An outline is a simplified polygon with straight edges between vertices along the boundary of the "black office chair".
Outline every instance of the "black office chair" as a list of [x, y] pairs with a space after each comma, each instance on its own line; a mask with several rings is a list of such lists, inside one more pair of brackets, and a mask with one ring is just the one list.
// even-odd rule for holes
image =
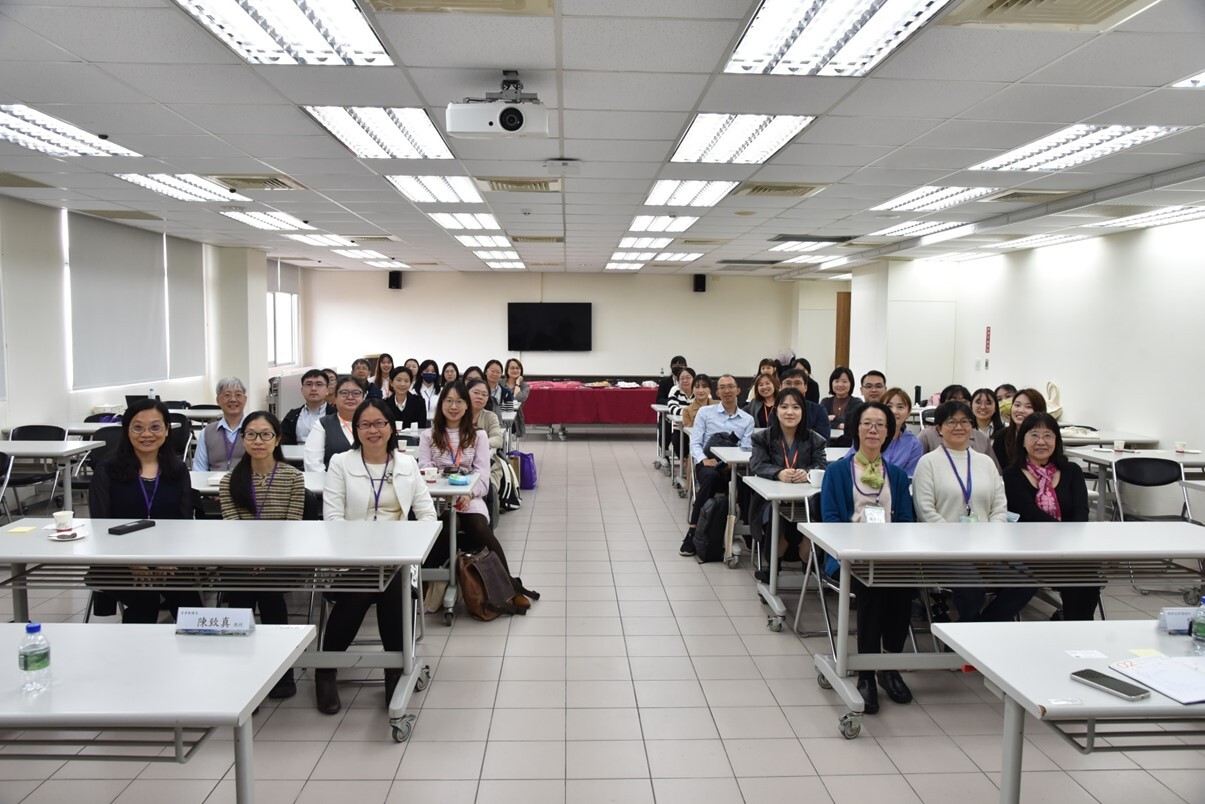
[[181, 460], [185, 460], [190, 445], [192, 441], [192, 433], [191, 422], [185, 415], [172, 412], [169, 416], [169, 426], [179, 424], [170, 430], [169, 437], [174, 451]]
[[[30, 487], [50, 481], [52, 485], [48, 500], [48, 511], [52, 510], [49, 506], [53, 506], [59, 480], [59, 472], [56, 462], [37, 458], [25, 469], [15, 469], [11, 457], [5, 470], [9, 475], [5, 491], [9, 488], [13, 489], [19, 512], [24, 515], [24, 506], [17, 492], [17, 488]], [[13, 441], [65, 441], [67, 433], [64, 428], [52, 425], [27, 425], [14, 428], [10, 431], [9, 439]]]
[[113, 453], [123, 436], [122, 427], [118, 424], [113, 426], [101, 428], [88, 438], [93, 441], [103, 442], [103, 446], [95, 448], [88, 453], [83, 460], [81, 473], [73, 479], [73, 487], [75, 491], [90, 489], [90, 484], [96, 467]]
[[922, 427], [926, 427], [935, 424], [936, 408], [924, 408], [920, 413], [920, 419]]
[[172, 401], [163, 401], [163, 404], [170, 410], [177, 410], [188, 409], [192, 406], [187, 401], [179, 400], [174, 400]]
[[[1196, 524], [1193, 519], [1187, 490], [1182, 484], [1184, 477], [1184, 467], [1180, 462], [1171, 459], [1134, 456], [1117, 459], [1113, 463], [1114, 520], [1121, 522], [1171, 522], [1184, 521]], [[1155, 514], [1136, 509], [1131, 499], [1131, 507], [1128, 512], [1123, 504], [1122, 485], [1146, 488], [1154, 488], [1176, 486], [1182, 499], [1182, 508], [1180, 514]], [[1181, 594], [1186, 603], [1196, 603], [1199, 599], [1201, 586], [1171, 590], [1153, 590], [1139, 587], [1131, 578], [1132, 587], [1142, 595], [1158, 592], [1168, 594]], [[1205, 575], [1205, 562], [1199, 562], [1200, 569]]]
[[94, 423], [111, 422], [120, 425], [121, 415], [114, 413], [100, 413], [87, 415], [84, 419], [84, 423]]
[[199, 410], [220, 410], [220, 406], [216, 404], [196, 404], [190, 406], [189, 405], [190, 409]]

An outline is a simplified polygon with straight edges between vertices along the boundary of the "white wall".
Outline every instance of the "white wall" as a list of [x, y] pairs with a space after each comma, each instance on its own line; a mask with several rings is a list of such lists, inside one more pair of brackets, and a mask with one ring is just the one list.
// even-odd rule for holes
[[797, 356], [807, 357], [812, 366], [812, 372], [825, 395], [827, 390], [827, 378], [835, 366], [837, 293], [850, 290], [849, 282], [826, 280], [795, 282], [796, 310], [795, 327], [790, 341]]
[[[896, 382], [887, 368], [887, 320], [889, 276], [887, 263], [878, 262], [854, 268], [851, 283], [851, 322], [849, 366], [855, 375], [855, 381], [868, 370], [877, 369], [886, 373], [891, 384]], [[821, 395], [827, 395], [827, 383], [821, 378]]]
[[249, 392], [248, 410], [265, 408], [269, 370], [267, 364], [267, 327], [266, 306], [267, 282], [265, 253], [251, 249], [204, 246], [207, 301], [206, 316], [209, 338], [207, 353], [209, 374], [212, 379], [205, 393], [205, 402], [212, 402], [217, 379], [228, 376], [237, 376], [247, 385]]
[[591, 274], [406, 273], [402, 291], [388, 291], [385, 272], [328, 272], [303, 270], [303, 306], [307, 337], [303, 355], [306, 362], [348, 371], [353, 357], [387, 351], [399, 362], [407, 358], [452, 360], [461, 367], [507, 357], [507, 302], [591, 302], [593, 306], [593, 350], [589, 352], [530, 352], [520, 355], [528, 375], [580, 375], [657, 374], [674, 354], [684, 354], [693, 368], [710, 373], [754, 374], [759, 360], [789, 345], [796, 314], [793, 285], [764, 278], [709, 276], [707, 293], [693, 293], [689, 276], [618, 276]]

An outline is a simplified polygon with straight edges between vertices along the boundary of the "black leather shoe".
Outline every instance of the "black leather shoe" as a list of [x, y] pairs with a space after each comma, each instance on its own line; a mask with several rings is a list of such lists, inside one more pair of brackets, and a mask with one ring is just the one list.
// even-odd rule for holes
[[889, 670], [876, 673], [878, 683], [882, 685], [888, 698], [897, 704], [907, 704], [913, 700], [912, 694], [898, 671]]
[[268, 693], [268, 698], [277, 700], [291, 698], [296, 694], [296, 686], [294, 676], [294, 672], [291, 667], [285, 673]]
[[386, 709], [388, 709], [397, 686], [402, 676], [402, 671], [398, 669], [385, 669], [384, 673], [385, 701]]
[[679, 551], [680, 556], [696, 556], [696, 550], [693, 539], [694, 533], [693, 529], [688, 531]]
[[770, 580], [770, 576], [769, 569], [759, 569], [754, 572], [755, 580], [762, 583], [768, 584]]
[[864, 702], [864, 713], [870, 715], [876, 714], [879, 710], [878, 695], [877, 686], [874, 677], [864, 677], [859, 679], [857, 689]]
[[317, 709], [324, 714], [337, 714], [341, 709], [341, 702], [337, 686], [337, 671], [333, 669], [317, 669], [315, 673], [315, 684]]

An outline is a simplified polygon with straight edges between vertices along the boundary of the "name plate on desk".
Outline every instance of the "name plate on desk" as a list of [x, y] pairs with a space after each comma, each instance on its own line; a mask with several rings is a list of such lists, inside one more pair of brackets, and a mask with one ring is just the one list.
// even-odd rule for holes
[[1158, 618], [1157, 629], [1166, 631], [1171, 634], [1189, 634], [1193, 615], [1196, 607], [1163, 607]]
[[246, 608], [180, 608], [178, 612], [176, 633], [196, 635], [247, 635], [254, 631], [255, 625], [253, 610]]

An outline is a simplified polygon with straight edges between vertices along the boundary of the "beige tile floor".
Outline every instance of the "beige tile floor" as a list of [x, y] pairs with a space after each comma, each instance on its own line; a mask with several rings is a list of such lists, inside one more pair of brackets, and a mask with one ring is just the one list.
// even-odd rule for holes
[[[302, 679], [296, 699], [266, 703], [255, 720], [256, 795], [259, 803], [316, 802], [479, 804], [573, 802], [720, 804], [747, 802], [983, 804], [998, 801], [1001, 707], [975, 675], [909, 674], [916, 702], [901, 707], [884, 700], [880, 714], [866, 719], [861, 738], [846, 742], [835, 731], [840, 701], [817, 686], [809, 655], [826, 641], [768, 632], [747, 566], [735, 571], [678, 557], [684, 506], [663, 475], [652, 469], [650, 440], [600, 432], [554, 442], [530, 436], [523, 446], [539, 460], [539, 490], [525, 493], [523, 508], [503, 516], [499, 531], [513, 569], [544, 596], [526, 617], [479, 623], [462, 616], [450, 629], [431, 617], [420, 650], [434, 670], [433, 683], [413, 700], [418, 723], [409, 744], [390, 741], [381, 686], [343, 686], [344, 711], [328, 717], [313, 709], [313, 686]], [[229, 735], [219, 735], [188, 765], [86, 762], [61, 754], [36, 762], [0, 761], [0, 802], [108, 802], [234, 802]], [[1037, 723], [1029, 724], [1022, 801], [1036, 804], [1205, 802], [1205, 753], [1196, 751], [1080, 756]], [[34, 617], [45, 621], [81, 620], [88, 595], [79, 590], [35, 595]], [[1105, 601], [1110, 618], [1145, 618], [1177, 600], [1113, 589]], [[11, 614], [11, 599], [0, 595], [0, 616]], [[819, 626], [819, 613], [806, 611], [808, 626]]]

